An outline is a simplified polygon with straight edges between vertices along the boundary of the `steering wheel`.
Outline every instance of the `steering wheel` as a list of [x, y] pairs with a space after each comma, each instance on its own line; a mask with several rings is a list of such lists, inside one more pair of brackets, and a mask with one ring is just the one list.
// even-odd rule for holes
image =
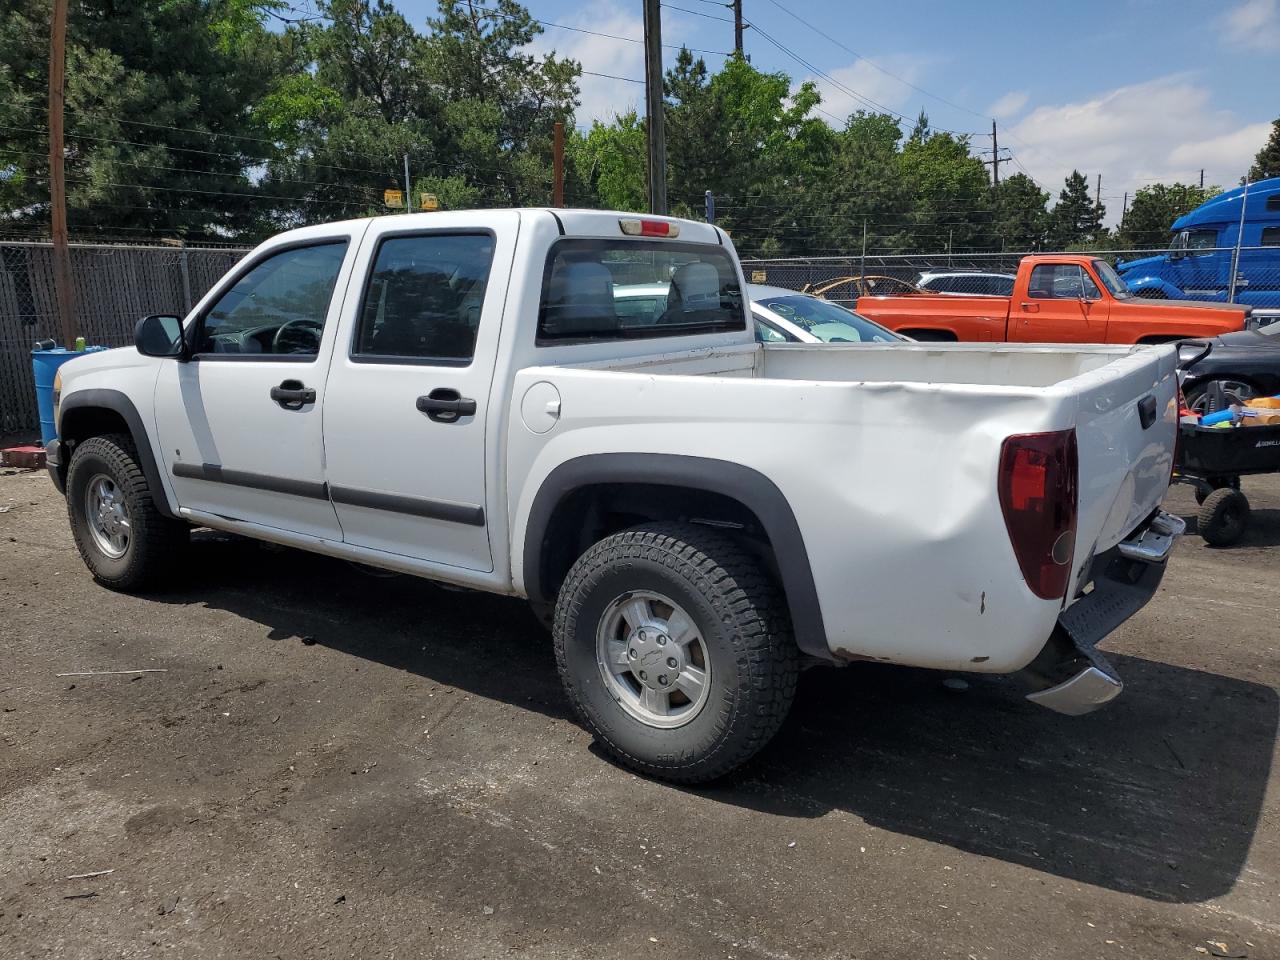
[[[287, 321], [278, 328], [272, 340], [272, 354], [318, 352], [323, 326], [321, 322], [308, 318], [300, 318]], [[291, 328], [296, 328], [300, 334], [304, 329], [314, 339], [314, 349], [307, 350], [307, 344], [301, 344], [302, 349], [281, 350], [282, 339], [286, 331]]]

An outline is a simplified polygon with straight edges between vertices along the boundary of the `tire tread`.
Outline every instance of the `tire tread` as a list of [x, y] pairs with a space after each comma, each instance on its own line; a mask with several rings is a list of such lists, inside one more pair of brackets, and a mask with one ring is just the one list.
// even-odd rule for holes
[[[555, 610], [554, 637], [555, 654], [572, 708], [598, 742], [625, 765], [644, 774], [680, 783], [700, 783], [720, 778], [739, 767], [759, 751], [777, 733], [788, 713], [795, 694], [799, 658], [786, 608], [776, 588], [742, 544], [731, 536], [701, 525], [678, 522], [655, 522], [626, 530], [599, 541], [582, 555], [565, 578]], [[748, 669], [739, 672], [739, 689], [734, 711], [712, 750], [691, 764], [660, 763], [633, 756], [615, 742], [593, 720], [566, 670], [565, 644], [573, 634], [580, 593], [593, 575], [617, 563], [640, 558], [661, 564], [711, 599], [738, 640], [738, 663]]]

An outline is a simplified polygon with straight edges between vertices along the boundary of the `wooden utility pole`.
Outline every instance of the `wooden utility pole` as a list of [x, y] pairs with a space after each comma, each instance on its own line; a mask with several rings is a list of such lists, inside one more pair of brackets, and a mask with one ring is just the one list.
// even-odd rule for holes
[[992, 151], [992, 159], [983, 163], [989, 162], [992, 166], [993, 188], [998, 188], [999, 184], [999, 164], [1005, 162], [1011, 162], [1013, 157], [1003, 158], [999, 157], [999, 152], [997, 128], [997, 122], [993, 118], [991, 135], [993, 144]]
[[54, 0], [50, 46], [48, 115], [51, 217], [51, 231], [53, 246], [53, 270], [59, 327], [64, 348], [74, 349], [77, 333], [73, 312], [74, 304], [70, 265], [64, 168], [65, 48], [68, 0]]
[[553, 207], [564, 208], [564, 125], [562, 121], [555, 121], [553, 129], [553, 196], [552, 203]]
[[732, 4], [734, 19], [735, 43], [734, 50], [737, 55], [743, 56], [743, 38], [744, 26], [743, 19], [742, 0], [732, 0]]
[[1095, 195], [1095, 207], [1100, 207], [1100, 197], [1101, 181], [1102, 177], [1100, 173], [1097, 175]]
[[1199, 181], [1199, 185], [1200, 189], [1204, 189], [1204, 168], [1201, 168], [1200, 172]]
[[643, 20], [646, 75], [646, 97], [648, 164], [648, 189], [650, 213], [664, 214], [668, 213], [666, 188], [666, 170], [660, 5], [658, 0], [644, 0]]

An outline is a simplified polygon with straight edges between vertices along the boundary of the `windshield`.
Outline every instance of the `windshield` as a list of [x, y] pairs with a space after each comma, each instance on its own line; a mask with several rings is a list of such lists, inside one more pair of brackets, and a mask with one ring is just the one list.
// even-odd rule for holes
[[627, 240], [561, 239], [553, 246], [544, 280], [537, 335], [537, 343], [704, 334], [747, 329], [746, 309], [734, 262], [724, 248], [715, 245]]
[[1134, 296], [1126, 284], [1109, 264], [1100, 260], [1096, 260], [1091, 263], [1099, 278], [1113, 296], [1117, 299], [1127, 299]]
[[863, 317], [827, 301], [804, 295], [793, 295], [762, 298], [755, 301], [756, 304], [775, 313], [810, 334], [825, 342], [894, 342], [903, 339], [895, 334]]

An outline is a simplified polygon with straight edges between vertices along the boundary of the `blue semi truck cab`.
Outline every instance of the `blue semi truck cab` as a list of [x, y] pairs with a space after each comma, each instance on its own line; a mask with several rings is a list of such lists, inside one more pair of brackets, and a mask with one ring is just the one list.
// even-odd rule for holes
[[1229, 300], [1254, 307], [1253, 320], [1265, 324], [1280, 320], [1280, 178], [1268, 179], [1243, 186], [1219, 194], [1173, 222], [1172, 243], [1165, 254], [1118, 263], [1117, 270], [1133, 292], [1146, 297], [1224, 302]]

